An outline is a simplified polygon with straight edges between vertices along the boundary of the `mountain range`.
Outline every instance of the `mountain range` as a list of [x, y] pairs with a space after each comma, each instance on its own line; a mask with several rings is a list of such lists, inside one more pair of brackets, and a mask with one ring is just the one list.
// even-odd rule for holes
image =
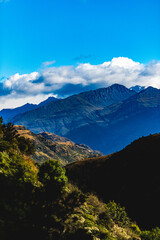
[[38, 108], [17, 115], [10, 119], [14, 124], [23, 125], [35, 133], [44, 132], [51, 132], [68, 138], [77, 143], [84, 143], [92, 148], [100, 151], [105, 154], [108, 154], [119, 150], [139, 137], [147, 135], [151, 133], [155, 133], [160, 131], [160, 126], [159, 122], [160, 118], [160, 90], [150, 87], [140, 90], [140, 86], [138, 92], [127, 88], [123, 85], [115, 84], [107, 88], [101, 88], [96, 90], [85, 92], [57, 101], [53, 101]]
[[49, 98], [45, 100], [37, 105], [38, 104], [32, 104], [28, 103], [20, 107], [19, 107], [12, 109], [2, 109], [0, 112], [0, 116], [4, 117], [3, 118], [4, 123], [5, 122], [9, 122], [10, 120], [10, 119], [19, 114], [21, 114], [28, 111], [41, 107], [51, 102], [51, 101], [55, 101], [60, 100], [54, 97], [49, 97]]

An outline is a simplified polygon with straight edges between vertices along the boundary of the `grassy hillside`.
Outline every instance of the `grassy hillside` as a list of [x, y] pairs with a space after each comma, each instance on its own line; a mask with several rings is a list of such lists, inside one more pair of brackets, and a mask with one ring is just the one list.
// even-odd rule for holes
[[132, 219], [137, 221], [141, 227], [150, 228], [160, 225], [159, 219], [160, 213], [160, 176], [159, 171], [160, 141], [160, 134], [155, 134], [147, 137], [143, 137], [135, 141], [131, 144], [121, 151], [110, 155], [78, 161], [67, 166], [66, 167], [68, 179], [85, 191], [95, 192], [99, 197], [105, 201], [113, 200], [126, 207], [127, 212]]
[[47, 160], [48, 159], [54, 159], [58, 160], [62, 164], [60, 165], [65, 165], [69, 163], [74, 161], [79, 160], [90, 157], [94, 157], [102, 155], [99, 151], [94, 151], [85, 145], [80, 144], [76, 144], [68, 139], [63, 137], [60, 137], [52, 133], [48, 133], [46, 132], [39, 134], [35, 134], [32, 132], [28, 130], [23, 126], [17, 126], [19, 125], [15, 126], [17, 130], [19, 135], [30, 139], [35, 145], [35, 152], [33, 156], [33, 159], [38, 162], [43, 162]]

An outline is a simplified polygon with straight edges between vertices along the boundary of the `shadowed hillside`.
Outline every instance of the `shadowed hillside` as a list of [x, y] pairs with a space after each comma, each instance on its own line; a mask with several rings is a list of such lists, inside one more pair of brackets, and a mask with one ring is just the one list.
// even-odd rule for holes
[[[17, 134], [15, 127], [10, 123], [6, 125], [2, 121], [0, 117], [0, 187], [1, 191], [0, 198], [0, 239], [5, 240], [13, 239], [20, 240], [36, 239], [43, 240], [115, 240], [119, 239], [124, 240], [152, 240], [155, 234], [159, 240], [160, 233], [160, 229], [156, 228], [151, 231], [141, 231], [138, 226], [129, 218], [124, 208], [114, 202], [109, 202], [105, 204], [92, 194], [86, 194], [81, 191], [75, 186], [69, 183], [65, 173], [65, 168], [61, 167], [59, 161], [55, 160], [48, 160], [41, 164], [35, 164], [33, 160], [29, 158], [34, 152], [34, 147], [30, 139], [25, 138]], [[25, 129], [21, 127], [21, 131], [25, 131]], [[58, 140], [58, 136], [54, 137]]]
[[82, 189], [86, 191], [94, 192], [102, 199], [106, 201], [110, 200], [114, 200], [126, 207], [127, 211], [132, 219], [136, 220], [140, 226], [150, 228], [159, 225], [160, 207], [159, 203], [160, 201], [160, 177], [159, 170], [160, 162], [159, 158], [160, 154], [160, 134], [155, 134], [147, 137], [143, 137], [135, 141], [131, 144], [121, 151], [107, 156], [78, 161], [67, 166], [66, 167], [68, 178]]

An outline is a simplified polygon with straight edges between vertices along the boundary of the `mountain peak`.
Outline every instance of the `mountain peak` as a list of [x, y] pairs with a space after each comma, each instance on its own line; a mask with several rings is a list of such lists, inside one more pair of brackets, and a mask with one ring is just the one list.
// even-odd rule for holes
[[145, 87], [145, 86], [136, 85], [134, 86], [129, 88], [129, 89], [134, 91], [138, 93], [146, 88]]
[[113, 84], [107, 88], [112, 88], [123, 89], [127, 89], [124, 85], [116, 83], [114, 84]]
[[160, 90], [151, 86], [150, 86], [140, 92], [141, 96], [142, 94], [145, 95], [153, 95], [153, 96], [158, 94], [159, 96]]
[[58, 101], [59, 99], [52, 96], [48, 98], [40, 103], [39, 103], [37, 107], [41, 107], [49, 103], [54, 101]]
[[118, 84], [114, 84], [106, 88], [101, 88], [94, 90], [86, 92], [79, 94], [80, 97], [95, 105], [96, 106], [100, 106], [105, 107], [118, 102], [121, 101], [122, 101], [130, 97], [136, 93], [135, 91], [129, 89], [122, 85]]

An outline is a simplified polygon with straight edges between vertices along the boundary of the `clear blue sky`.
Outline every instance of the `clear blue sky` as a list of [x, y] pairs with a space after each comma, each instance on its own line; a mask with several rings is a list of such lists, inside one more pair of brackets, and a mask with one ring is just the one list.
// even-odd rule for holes
[[154, 60], [160, 60], [160, 0], [64, 0], [11, 0], [9, 1], [1, 0], [0, 7], [0, 77], [5, 76], [7, 77], [16, 73], [29, 73], [38, 70], [43, 62], [55, 60], [55, 66], [68, 65], [74, 65], [79, 62], [89, 62], [92, 64], [99, 64], [105, 61], [110, 61], [113, 57], [117, 57], [121, 56], [130, 58], [141, 63], [145, 63]]

